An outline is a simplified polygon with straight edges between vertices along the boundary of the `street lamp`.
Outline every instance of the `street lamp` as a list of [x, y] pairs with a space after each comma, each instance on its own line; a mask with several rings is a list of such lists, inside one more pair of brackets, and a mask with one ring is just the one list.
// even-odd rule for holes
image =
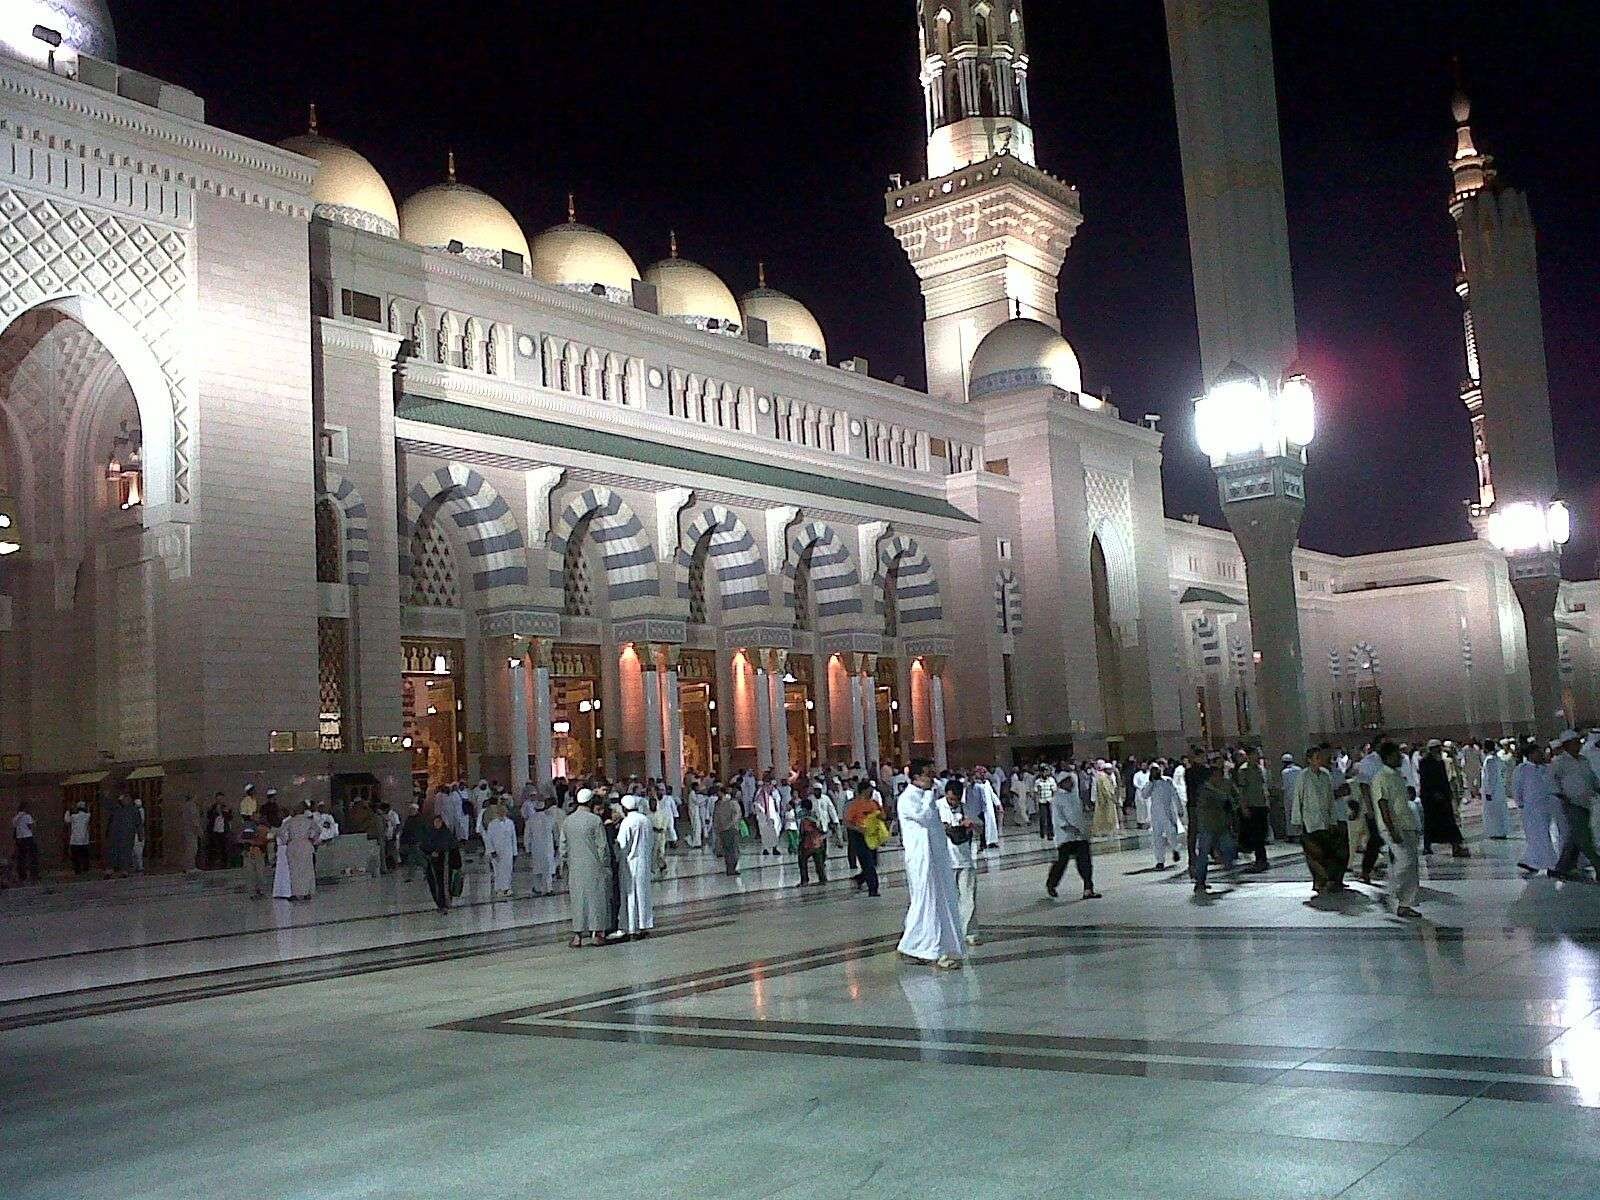
[[1212, 382], [1205, 395], [1195, 401], [1195, 436], [1216, 472], [1222, 509], [1245, 560], [1247, 591], [1266, 746], [1272, 754], [1303, 753], [1309, 736], [1303, 687], [1303, 671], [1293, 556], [1304, 506], [1306, 450], [1315, 437], [1315, 398], [1311, 382], [1303, 372], [1292, 368], [1282, 379], [1268, 381], [1235, 360]]
[[1560, 554], [1571, 535], [1571, 513], [1563, 500], [1521, 501], [1499, 504], [1488, 513], [1484, 530], [1490, 542], [1506, 556], [1511, 584], [1524, 616], [1530, 688], [1534, 706], [1535, 733], [1541, 737], [1550, 737], [1555, 729], [1571, 723], [1564, 709], [1555, 609], [1560, 585]]

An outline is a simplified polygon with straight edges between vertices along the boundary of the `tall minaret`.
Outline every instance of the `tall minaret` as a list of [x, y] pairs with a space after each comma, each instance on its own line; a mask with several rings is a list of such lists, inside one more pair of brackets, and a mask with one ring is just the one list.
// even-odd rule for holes
[[1471, 418], [1479, 471], [1479, 500], [1471, 509], [1475, 526], [1506, 553], [1512, 587], [1523, 612], [1535, 733], [1546, 738], [1569, 719], [1564, 713], [1555, 613], [1560, 581], [1560, 552], [1567, 538], [1568, 511], [1559, 498], [1538, 279], [1536, 233], [1525, 195], [1501, 183], [1488, 158], [1477, 153], [1467, 121], [1470, 114], [1465, 98], [1458, 93], [1455, 108], [1458, 131], [1451, 210], [1457, 228], [1461, 257], [1458, 291], [1466, 303], [1466, 339], [1469, 380], [1462, 393]]
[[[1477, 495], [1470, 508], [1474, 526], [1480, 528], [1495, 500], [1491, 462], [1484, 425], [1482, 382], [1466, 268], [1461, 262], [1456, 275], [1456, 290], [1462, 304], [1466, 373], [1461, 384], [1460, 397], [1468, 411], [1478, 480]], [[1459, 223], [1467, 198], [1494, 184], [1495, 176], [1492, 157], [1478, 153], [1469, 122], [1470, 106], [1468, 98], [1458, 85], [1453, 101], [1453, 113], [1457, 128], [1456, 147], [1450, 161], [1453, 185], [1449, 208], [1453, 220]]]
[[959, 403], [967, 399], [967, 368], [973, 351], [986, 332], [1017, 315], [1060, 327], [1056, 308], [1057, 278], [1075, 230], [1082, 221], [1076, 189], [1036, 168], [1029, 114], [1029, 82], [1023, 14], [1019, 0], [923, 0], [918, 4], [920, 60], [927, 138], [927, 179], [908, 186], [899, 183], [886, 194], [886, 219], [919, 276], [925, 301], [925, 350], [929, 394]]

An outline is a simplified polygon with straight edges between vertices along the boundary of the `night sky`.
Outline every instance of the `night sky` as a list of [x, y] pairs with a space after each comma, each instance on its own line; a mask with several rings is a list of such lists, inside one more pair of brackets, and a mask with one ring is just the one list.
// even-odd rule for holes
[[[192, 88], [206, 98], [211, 123], [272, 142], [303, 130], [306, 101], [318, 102], [323, 132], [362, 150], [385, 176], [397, 200], [442, 177], [446, 148], [455, 149], [461, 178], [506, 202], [530, 236], [563, 217], [566, 192], [576, 191], [580, 218], [616, 236], [643, 266], [666, 253], [668, 227], [678, 229], [683, 254], [715, 269], [737, 293], [754, 285], [756, 259], [766, 259], [770, 282], [809, 304], [828, 335], [831, 356], [866, 355], [874, 375], [922, 383], [921, 302], [914, 275], [881, 220], [889, 173], [922, 177], [923, 135], [912, 0], [842, 4], [596, 0], [574, 5], [323, 2], [204, 5], [112, 0], [123, 63]], [[1468, 535], [1462, 504], [1475, 490], [1467, 423], [1456, 393], [1463, 366], [1449, 214], [1451, 53], [1461, 53], [1480, 149], [1495, 156], [1504, 181], [1529, 193], [1541, 236], [1542, 292], [1560, 474], [1579, 526], [1565, 563], [1568, 577], [1592, 576], [1600, 509], [1600, 437], [1592, 363], [1600, 324], [1600, 222], [1596, 217], [1600, 58], [1591, 2], [1292, 2], [1273, 5], [1283, 148], [1302, 357], [1318, 382], [1321, 411], [1303, 543], [1342, 554], [1448, 541]], [[1161, 2], [1114, 4], [1035, 0], [1028, 5], [1033, 113], [1040, 166], [1080, 187], [1085, 218], [1061, 276], [1060, 315], [1092, 389], [1107, 388], [1125, 417], [1165, 414], [1167, 511], [1220, 523], [1211, 472], [1192, 442], [1188, 410], [1200, 383], [1183, 198]]]

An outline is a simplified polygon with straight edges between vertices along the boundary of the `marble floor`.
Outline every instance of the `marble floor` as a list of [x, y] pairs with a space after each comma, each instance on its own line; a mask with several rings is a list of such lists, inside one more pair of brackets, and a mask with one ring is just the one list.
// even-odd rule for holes
[[391, 878], [326, 887], [310, 905], [255, 902], [208, 881], [5, 897], [0, 935], [0, 1094], [4, 1197], [867, 1197], [1209, 1198], [1600, 1196], [1600, 886], [1520, 879], [1514, 842], [1477, 844], [1473, 860], [1435, 859], [1426, 872], [1422, 924], [1398, 921], [1360, 887], [1341, 903], [1310, 903], [1306, 871], [1289, 847], [1275, 847], [1272, 871], [1223, 881], [1219, 895], [1199, 900], [1180, 877], [1151, 871], [1146, 850], [1102, 846], [1095, 863], [1102, 900], [1082, 901], [1072, 873], [1054, 902], [1042, 893], [1047, 847], [1014, 833], [979, 883], [984, 936], [964, 972], [945, 974], [901, 964], [893, 952], [905, 900], [891, 861], [882, 898], [855, 895], [847, 882], [798, 890], [793, 866], [749, 859], [738, 881], [685, 854], [659, 889], [656, 937], [607, 949], [566, 949], [561, 898], [490, 903], [475, 875], [464, 907], [439, 916], [419, 887]]

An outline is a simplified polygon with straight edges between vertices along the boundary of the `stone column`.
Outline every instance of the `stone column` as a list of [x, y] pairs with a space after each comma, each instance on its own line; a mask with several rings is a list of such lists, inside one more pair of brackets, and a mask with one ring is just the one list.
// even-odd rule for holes
[[772, 763], [775, 776], [780, 780], [787, 776], [791, 767], [786, 711], [786, 691], [784, 677], [786, 670], [786, 652], [779, 650], [768, 651], [769, 660], [768, 683], [771, 706], [771, 731]]
[[551, 676], [552, 642], [548, 639], [540, 639], [535, 644], [532, 656], [533, 671], [534, 783], [542, 793], [552, 786], [553, 770]]
[[867, 760], [874, 768], [880, 763], [880, 752], [876, 686], [876, 655], [861, 655], [862, 667], [863, 727]]
[[520, 639], [514, 639], [507, 665], [510, 700], [510, 786], [513, 797], [518, 799], [529, 780], [529, 737], [526, 644]]
[[[1551, 573], [1512, 579], [1512, 586], [1523, 614], [1533, 712], [1533, 730], [1538, 737], [1548, 739], [1572, 722], [1572, 714], [1565, 713], [1559, 661], [1559, 640], [1555, 616], [1559, 587], [1559, 562]], [[1512, 563], [1514, 573], [1519, 563], [1513, 558]]]
[[930, 657], [923, 661], [930, 679], [930, 701], [933, 754], [933, 761], [936, 769], [943, 770], [948, 766], [948, 760], [945, 707], [942, 674], [945, 664], [944, 658]]
[[863, 683], [860, 671], [860, 656], [852, 654], [848, 657], [847, 666], [849, 676], [851, 717], [851, 748], [852, 762], [864, 765], [867, 761], [865, 752]]
[[663, 697], [666, 721], [665, 756], [665, 779], [673, 794], [681, 800], [683, 791], [683, 735], [678, 668], [680, 657], [680, 647], [672, 644], [665, 649], [665, 670], [663, 680]]
[[754, 672], [755, 694], [754, 699], [757, 727], [757, 759], [756, 768], [759, 776], [772, 768], [772, 738], [771, 711], [768, 690], [768, 677], [760, 651], [754, 651], [752, 660], [757, 664]]
[[662, 765], [663, 757], [660, 684], [655, 647], [647, 642], [636, 646], [640, 664], [644, 704], [644, 778], [662, 778]]

